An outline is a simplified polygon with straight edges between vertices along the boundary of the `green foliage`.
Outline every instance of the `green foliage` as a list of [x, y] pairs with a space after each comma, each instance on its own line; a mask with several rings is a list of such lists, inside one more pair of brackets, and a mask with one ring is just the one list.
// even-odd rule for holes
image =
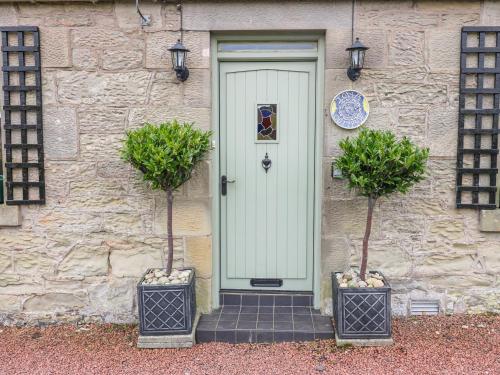
[[196, 165], [210, 148], [211, 132], [194, 128], [192, 124], [187, 123], [181, 124], [174, 120], [170, 122], [163, 123], [157, 126], [152, 124], [146, 124], [141, 128], [128, 132], [121, 153], [123, 159], [129, 162], [136, 168], [142, 172], [144, 180], [151, 182], [153, 189], [174, 190], [190, 179], [193, 170]]
[[336, 159], [334, 163], [348, 181], [349, 187], [357, 190], [363, 196], [370, 197], [375, 199], [395, 192], [406, 193], [411, 186], [425, 178], [426, 162], [430, 151], [426, 148], [420, 148], [405, 137], [399, 142], [393, 132], [374, 130], [363, 128], [356, 138], [346, 138], [339, 142], [343, 155]]

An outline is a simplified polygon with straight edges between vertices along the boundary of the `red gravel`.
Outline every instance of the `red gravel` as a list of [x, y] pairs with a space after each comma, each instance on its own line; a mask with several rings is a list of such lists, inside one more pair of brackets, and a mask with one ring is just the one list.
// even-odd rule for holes
[[135, 374], [337, 374], [419, 374], [500, 374], [500, 316], [472, 316], [432, 317], [413, 319], [395, 319], [393, 333], [395, 343], [392, 347], [376, 348], [336, 348], [333, 341], [326, 341], [306, 343], [258, 344], [210, 344], [198, 345], [190, 349], [173, 349], [140, 350], [135, 348], [137, 329], [132, 326], [110, 325], [89, 326], [79, 329], [73, 326], [53, 326], [46, 328], [16, 328], [0, 327], [0, 374]]

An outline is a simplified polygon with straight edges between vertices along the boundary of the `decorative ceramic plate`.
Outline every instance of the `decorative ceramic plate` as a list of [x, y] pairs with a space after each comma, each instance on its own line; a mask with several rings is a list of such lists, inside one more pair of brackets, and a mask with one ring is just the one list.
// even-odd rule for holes
[[360, 127], [366, 120], [369, 114], [369, 104], [367, 99], [358, 91], [350, 90], [339, 92], [332, 101], [330, 109], [331, 119], [340, 127], [346, 129], [354, 129]]

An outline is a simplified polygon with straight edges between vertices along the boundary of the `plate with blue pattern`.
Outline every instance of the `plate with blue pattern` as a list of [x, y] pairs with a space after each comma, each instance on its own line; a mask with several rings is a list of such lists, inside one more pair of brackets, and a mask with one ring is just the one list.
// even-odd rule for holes
[[330, 110], [330, 114], [333, 121], [340, 127], [344, 129], [355, 129], [364, 124], [368, 117], [369, 113], [369, 104], [364, 95], [357, 91], [353, 90], [346, 90], [337, 94], [331, 103]]

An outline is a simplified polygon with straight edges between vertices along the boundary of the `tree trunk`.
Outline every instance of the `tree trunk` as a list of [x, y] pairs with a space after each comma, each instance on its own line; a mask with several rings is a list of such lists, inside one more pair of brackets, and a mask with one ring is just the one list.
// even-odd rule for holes
[[174, 248], [173, 233], [173, 221], [172, 217], [173, 205], [173, 192], [170, 187], [167, 191], [167, 221], [168, 243], [168, 248], [167, 263], [166, 268], [167, 276], [171, 274], [172, 269], [173, 257]]
[[366, 277], [366, 273], [368, 256], [368, 244], [371, 231], [373, 212], [374, 206], [375, 208], [376, 198], [370, 196], [368, 199], [368, 208], [367, 221], [364, 238], [363, 237], [362, 258], [360, 272], [360, 276], [361, 280], [365, 281]]

